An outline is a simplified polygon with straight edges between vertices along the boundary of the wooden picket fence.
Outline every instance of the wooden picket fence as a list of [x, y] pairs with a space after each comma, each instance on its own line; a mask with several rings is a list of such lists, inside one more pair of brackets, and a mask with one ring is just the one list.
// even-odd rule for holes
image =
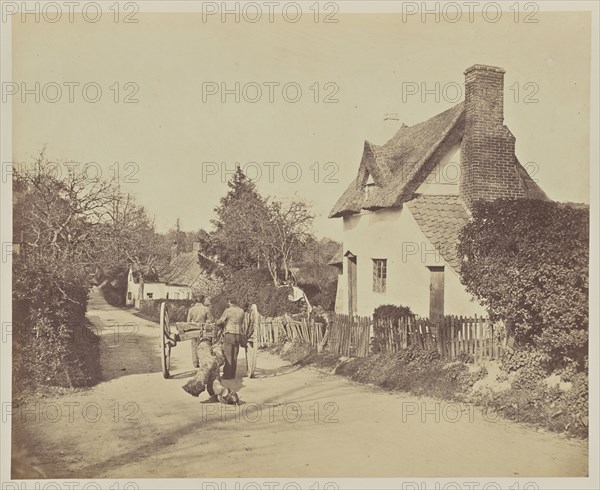
[[506, 340], [504, 328], [500, 325], [491, 323], [486, 318], [480, 317], [445, 316], [434, 320], [425, 319], [410, 315], [395, 321], [389, 319], [377, 321], [374, 327], [374, 344], [379, 351], [390, 352], [397, 352], [401, 349], [413, 346], [429, 350], [437, 349], [443, 359], [454, 360], [462, 356], [470, 357], [475, 361], [486, 359], [497, 359], [501, 356]]
[[288, 315], [277, 317], [260, 317], [256, 333], [258, 345], [273, 345], [285, 340], [298, 340], [316, 346], [323, 340], [324, 330], [321, 324], [303, 318], [299, 320], [294, 320]]
[[485, 318], [476, 316], [471, 318], [452, 316], [447, 316], [433, 322], [436, 332], [438, 349], [442, 358], [453, 360], [462, 355], [472, 357], [475, 362], [486, 359], [497, 359], [501, 357], [507, 341], [504, 327], [500, 324], [494, 324]]
[[368, 317], [362, 317], [339, 314], [335, 314], [329, 326], [330, 330], [330, 336], [328, 340], [328, 351], [346, 356], [361, 357], [367, 356], [370, 350], [371, 328], [372, 320]]
[[[476, 361], [487, 359], [497, 359], [501, 356], [506, 344], [505, 330], [501, 324], [492, 324], [487, 318], [479, 317], [446, 316], [433, 320], [410, 315], [394, 320], [389, 319], [373, 321], [370, 317], [362, 317], [353, 315], [333, 314], [328, 326], [329, 332], [326, 348], [330, 352], [351, 357], [365, 357], [372, 351], [395, 353], [412, 346], [426, 350], [438, 350], [443, 360], [454, 360], [467, 357]], [[282, 341], [297, 340], [316, 346], [322, 343], [325, 330], [323, 325], [306, 319], [294, 320], [288, 315], [273, 318], [261, 316], [256, 332], [258, 345], [273, 345]]]

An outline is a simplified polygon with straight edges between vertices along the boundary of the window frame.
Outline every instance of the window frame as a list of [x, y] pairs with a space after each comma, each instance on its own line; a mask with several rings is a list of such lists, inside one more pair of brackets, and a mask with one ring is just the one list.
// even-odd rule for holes
[[386, 293], [387, 289], [387, 258], [372, 258], [373, 266], [373, 283], [372, 288], [373, 292], [382, 294]]

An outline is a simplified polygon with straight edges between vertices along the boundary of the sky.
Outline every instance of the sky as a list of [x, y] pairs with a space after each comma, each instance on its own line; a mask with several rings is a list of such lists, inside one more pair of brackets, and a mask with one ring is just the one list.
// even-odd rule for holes
[[[537, 12], [536, 23], [517, 22], [508, 12], [496, 23], [486, 22], [478, 14], [473, 22], [423, 21], [417, 16], [404, 20], [400, 14], [336, 14], [337, 23], [314, 22], [307, 14], [297, 24], [280, 20], [253, 23], [203, 19], [202, 14], [166, 13], [137, 13], [138, 24], [115, 22], [106, 15], [98, 22], [24, 22], [17, 16], [12, 20], [13, 80], [21, 91], [13, 96], [13, 161], [29, 164], [45, 146], [48, 159], [63, 162], [93, 163], [90, 172], [100, 167], [104, 176], [118, 175], [123, 189], [133, 193], [155, 218], [158, 231], [167, 231], [180, 218], [183, 230], [209, 228], [213, 210], [227, 190], [226, 181], [237, 164], [246, 169], [262, 194], [286, 199], [299, 198], [312, 204], [317, 235], [341, 239], [341, 220], [327, 219], [328, 213], [357, 172], [365, 139], [381, 145], [390, 134], [383, 126], [384, 113], [398, 113], [400, 123], [414, 125], [462, 101], [463, 71], [476, 62], [505, 68], [505, 123], [516, 137], [516, 155], [550, 197], [560, 201], [589, 202], [589, 170], [590, 14]], [[35, 90], [35, 81], [40, 83], [38, 102], [33, 94], [21, 99], [22, 88]], [[69, 101], [68, 84], [74, 89]]]

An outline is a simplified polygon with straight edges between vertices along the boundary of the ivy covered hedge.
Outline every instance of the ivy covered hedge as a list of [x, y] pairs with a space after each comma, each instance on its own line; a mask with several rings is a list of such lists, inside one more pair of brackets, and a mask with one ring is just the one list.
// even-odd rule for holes
[[581, 370], [585, 368], [588, 346], [588, 326], [589, 208], [580, 206], [572, 206], [549, 201], [519, 199], [475, 203], [471, 222], [464, 227], [460, 236], [459, 255], [465, 258], [460, 271], [462, 281], [468, 290], [488, 309], [491, 318], [504, 320], [509, 332], [515, 339], [517, 346], [535, 348], [548, 357], [547, 369], [565, 368]]

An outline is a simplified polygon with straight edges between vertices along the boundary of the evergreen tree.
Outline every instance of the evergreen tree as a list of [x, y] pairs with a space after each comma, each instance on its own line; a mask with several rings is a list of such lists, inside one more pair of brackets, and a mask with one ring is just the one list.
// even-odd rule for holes
[[227, 275], [233, 271], [249, 267], [261, 267], [261, 243], [269, 225], [268, 209], [265, 201], [259, 194], [254, 183], [246, 177], [242, 170], [238, 167], [233, 177], [228, 183], [229, 190], [227, 194], [221, 198], [219, 206], [215, 209], [216, 217], [212, 221], [214, 230], [210, 237], [208, 250], [216, 255], [224, 266]]

